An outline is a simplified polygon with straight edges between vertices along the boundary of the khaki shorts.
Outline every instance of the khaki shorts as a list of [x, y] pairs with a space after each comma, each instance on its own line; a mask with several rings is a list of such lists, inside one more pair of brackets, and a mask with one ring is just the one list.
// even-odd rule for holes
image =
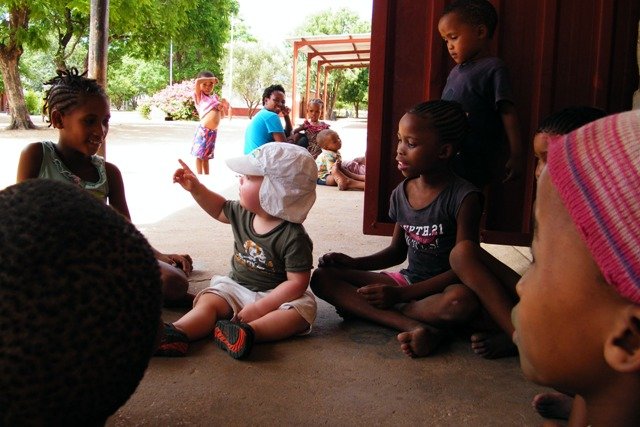
[[[211, 293], [219, 296], [225, 300], [232, 309], [235, 316], [243, 307], [256, 301], [268, 295], [269, 291], [265, 292], [256, 292], [248, 289], [234, 281], [227, 276], [214, 276], [211, 280], [210, 287], [204, 289], [196, 295], [193, 305], [195, 306], [200, 296], [206, 293]], [[277, 309], [282, 310], [294, 309], [309, 323], [310, 327], [308, 333], [311, 331], [311, 326], [315, 320], [317, 312], [317, 304], [314, 296], [308, 288], [301, 297], [293, 301], [284, 303]]]

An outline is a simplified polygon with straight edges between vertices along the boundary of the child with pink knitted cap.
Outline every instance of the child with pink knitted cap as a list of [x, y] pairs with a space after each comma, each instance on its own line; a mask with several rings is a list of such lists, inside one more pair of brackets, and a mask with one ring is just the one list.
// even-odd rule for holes
[[526, 376], [533, 381], [577, 396], [569, 422], [571, 426], [601, 425], [640, 426], [640, 257], [640, 110], [609, 116], [589, 124], [567, 135], [549, 139], [548, 164], [539, 177], [535, 213], [536, 220], [532, 250], [534, 261], [516, 287], [520, 300], [512, 314], [515, 330], [513, 337], [519, 349], [521, 366]]

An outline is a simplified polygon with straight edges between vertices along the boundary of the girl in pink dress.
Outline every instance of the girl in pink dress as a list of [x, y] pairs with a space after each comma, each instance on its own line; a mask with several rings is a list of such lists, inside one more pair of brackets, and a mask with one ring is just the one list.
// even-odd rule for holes
[[307, 118], [301, 125], [294, 129], [292, 135], [294, 143], [307, 149], [315, 159], [322, 151], [321, 147], [317, 144], [316, 139], [319, 132], [325, 129], [329, 129], [330, 125], [324, 122], [319, 120], [324, 104], [318, 97], [310, 100], [307, 106]]

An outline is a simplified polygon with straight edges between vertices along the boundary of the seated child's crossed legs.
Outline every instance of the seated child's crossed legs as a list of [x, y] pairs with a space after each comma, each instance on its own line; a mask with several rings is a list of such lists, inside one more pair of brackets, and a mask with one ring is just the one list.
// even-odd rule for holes
[[335, 306], [341, 315], [353, 315], [402, 331], [397, 337], [403, 351], [410, 356], [424, 356], [434, 351], [443, 338], [441, 328], [466, 322], [478, 313], [479, 303], [473, 292], [464, 285], [456, 284], [450, 285], [443, 291], [420, 300], [392, 306], [386, 305], [382, 299], [368, 292], [375, 286], [386, 285], [384, 291], [392, 293], [401, 287], [387, 274], [367, 271], [330, 267], [320, 267], [313, 274], [311, 285], [315, 294]]
[[460, 284], [452, 284], [445, 288], [443, 292], [434, 294], [420, 300], [412, 301], [401, 306], [400, 311], [407, 316], [424, 322], [437, 327], [445, 327], [464, 324], [470, 321], [478, 315], [480, 307], [479, 301], [475, 294], [467, 286]]
[[338, 186], [339, 190], [364, 190], [365, 186], [365, 177], [354, 174], [342, 168], [340, 160], [338, 161], [332, 166], [331, 173], [327, 178], [327, 185]]
[[496, 358], [516, 355], [517, 351], [511, 339], [513, 331], [513, 325], [511, 321], [511, 310], [518, 299], [515, 290], [515, 285], [521, 276], [486, 251], [476, 242], [465, 240], [456, 244], [450, 255], [450, 261], [452, 269], [459, 279], [475, 293], [482, 305], [484, 317], [484, 324], [479, 323], [476, 325], [481, 332], [476, 332], [471, 336], [472, 348], [476, 354], [488, 358]]

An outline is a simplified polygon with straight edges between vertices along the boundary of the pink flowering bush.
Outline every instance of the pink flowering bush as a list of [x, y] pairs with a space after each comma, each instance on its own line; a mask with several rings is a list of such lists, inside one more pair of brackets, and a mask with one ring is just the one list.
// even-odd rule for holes
[[167, 87], [153, 96], [150, 101], [150, 106], [155, 106], [164, 112], [166, 116], [174, 120], [198, 120], [198, 116], [193, 99], [193, 92], [195, 83], [195, 79], [177, 83]]

